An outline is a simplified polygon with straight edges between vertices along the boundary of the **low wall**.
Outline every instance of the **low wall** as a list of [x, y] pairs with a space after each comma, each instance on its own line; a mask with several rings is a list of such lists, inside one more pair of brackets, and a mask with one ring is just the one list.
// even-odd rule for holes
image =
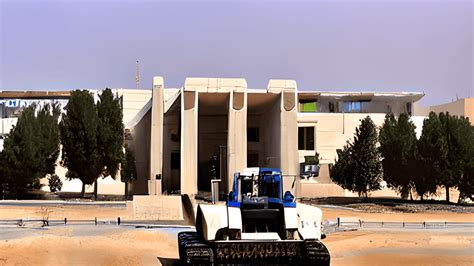
[[301, 190], [300, 197], [306, 198], [327, 197], [338, 197], [345, 196], [345, 191], [339, 186], [335, 184], [323, 184], [312, 181], [308, 181], [302, 180], [301, 183]]
[[[358, 193], [350, 192], [335, 184], [323, 184], [313, 180], [302, 180], [300, 184], [301, 184], [301, 193], [299, 193], [299, 197], [304, 198], [315, 198], [338, 197], [358, 197]], [[400, 198], [400, 195], [393, 190], [385, 186], [384, 186], [379, 190], [369, 192], [369, 197], [380, 198]], [[426, 195], [424, 200], [445, 200], [446, 195], [444, 187], [439, 187], [437, 191], [436, 195]], [[459, 190], [452, 188], [450, 190], [450, 202], [457, 203], [459, 196]], [[418, 200], [421, 198], [413, 192], [412, 197], [414, 200]]]
[[183, 212], [181, 196], [155, 195], [134, 195], [133, 198], [133, 202], [127, 203], [127, 208], [130, 208], [133, 213], [134, 219], [155, 220], [183, 220]]

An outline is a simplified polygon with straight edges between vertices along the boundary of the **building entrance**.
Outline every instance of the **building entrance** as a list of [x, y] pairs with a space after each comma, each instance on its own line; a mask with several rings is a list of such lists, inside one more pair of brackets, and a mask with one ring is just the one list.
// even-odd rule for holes
[[[223, 178], [227, 170], [227, 161], [226, 148], [228, 136], [228, 121], [229, 93], [199, 93], [198, 120], [198, 191], [211, 191], [211, 178]], [[213, 172], [215, 167], [215, 177]]]

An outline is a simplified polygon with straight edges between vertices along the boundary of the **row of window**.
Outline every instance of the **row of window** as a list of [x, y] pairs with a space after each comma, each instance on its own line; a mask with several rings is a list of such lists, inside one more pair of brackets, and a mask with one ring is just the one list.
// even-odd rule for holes
[[[298, 150], [314, 150], [315, 146], [314, 136], [315, 134], [315, 128], [313, 127], [298, 127]], [[259, 142], [259, 128], [257, 127], [250, 127], [248, 128], [247, 129], [247, 140], [250, 142]]]
[[[342, 108], [344, 113], [353, 113], [362, 112], [362, 110], [367, 110], [367, 105], [370, 101], [346, 101], [344, 102], [343, 103], [343, 108]], [[299, 104], [299, 112], [310, 112], [308, 113], [318, 112], [318, 102], [316, 101], [309, 101], [305, 100], [307, 101], [300, 101]], [[329, 102], [328, 105], [328, 109], [330, 113], [339, 112], [337, 105], [337, 104], [333, 102]]]
[[[364, 100], [359, 101], [344, 101], [342, 105], [342, 112], [347, 113], [357, 113], [368, 112], [369, 108], [370, 101]], [[299, 112], [306, 113], [312, 113], [320, 111], [326, 109], [324, 108], [318, 109], [318, 102], [314, 100], [299, 100]], [[331, 113], [336, 113], [340, 112], [337, 103], [333, 102], [329, 102], [326, 111], [329, 111]], [[407, 102], [405, 111], [410, 115], [412, 114], [412, 102]], [[387, 109], [386, 112], [392, 112], [391, 105], [387, 105]]]

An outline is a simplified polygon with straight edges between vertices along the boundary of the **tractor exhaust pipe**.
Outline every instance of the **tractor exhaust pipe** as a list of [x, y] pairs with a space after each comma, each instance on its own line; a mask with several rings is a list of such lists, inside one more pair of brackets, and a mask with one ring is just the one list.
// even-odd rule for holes
[[212, 204], [214, 204], [219, 201], [219, 182], [221, 182], [221, 179], [212, 179], [211, 182], [211, 192]]

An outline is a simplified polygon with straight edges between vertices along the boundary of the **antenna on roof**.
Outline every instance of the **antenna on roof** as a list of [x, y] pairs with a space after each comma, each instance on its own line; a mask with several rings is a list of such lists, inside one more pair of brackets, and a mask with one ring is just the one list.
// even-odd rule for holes
[[135, 77], [136, 85], [136, 89], [139, 89], [140, 83], [140, 69], [139, 62], [137, 59], [136, 64], [136, 70]]

